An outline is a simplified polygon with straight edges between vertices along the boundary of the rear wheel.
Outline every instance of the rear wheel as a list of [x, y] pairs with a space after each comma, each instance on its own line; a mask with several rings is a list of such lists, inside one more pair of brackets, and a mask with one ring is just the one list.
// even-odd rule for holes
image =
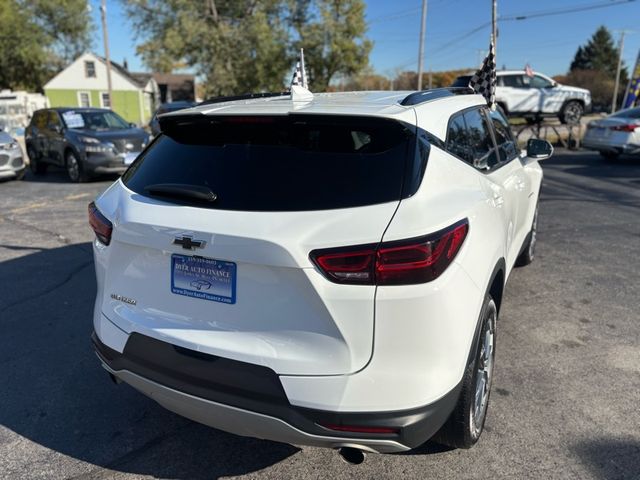
[[519, 267], [528, 265], [533, 262], [535, 255], [535, 251], [537, 232], [538, 210], [538, 206], [536, 205], [532, 227], [528, 236], [527, 243], [522, 252], [515, 262], [515, 266]]
[[582, 104], [578, 101], [570, 101], [565, 104], [560, 113], [559, 118], [562, 123], [570, 125], [575, 125], [579, 124], [581, 119], [584, 112], [584, 108]]
[[480, 333], [475, 346], [473, 358], [464, 373], [462, 388], [457, 405], [448, 420], [433, 439], [439, 443], [455, 448], [471, 448], [478, 440], [483, 430], [487, 412], [494, 366], [497, 313], [497, 307], [491, 295], [487, 294], [482, 311]]
[[48, 165], [40, 161], [36, 152], [32, 147], [27, 147], [27, 155], [29, 159], [29, 165], [31, 172], [37, 175], [45, 173], [47, 169]]
[[84, 172], [82, 166], [79, 161], [77, 157], [73, 151], [68, 151], [65, 157], [65, 161], [67, 173], [71, 181], [79, 183], [87, 181], [87, 177]]

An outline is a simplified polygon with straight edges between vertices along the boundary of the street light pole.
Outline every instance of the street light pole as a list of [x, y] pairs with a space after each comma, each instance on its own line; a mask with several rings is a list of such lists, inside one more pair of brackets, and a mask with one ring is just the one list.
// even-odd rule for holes
[[616, 77], [615, 82], [614, 91], [612, 100], [611, 113], [615, 113], [617, 105], [617, 98], [620, 80], [621, 69], [622, 63], [624, 43], [625, 34], [628, 32], [624, 30], [620, 30], [619, 51], [619, 55], [616, 73]]
[[108, 89], [109, 105], [111, 109], [113, 108], [112, 101], [112, 88], [111, 67], [110, 56], [109, 52], [108, 39], [108, 35], [106, 15], [106, 0], [101, 0], [101, 7], [100, 5], [102, 27], [103, 33], [105, 55], [107, 71], [107, 81]]
[[424, 41], [426, 25], [427, 9], [427, 0], [422, 0], [422, 14], [420, 36], [419, 52], [418, 65], [418, 74], [417, 89], [422, 91], [422, 76], [423, 68], [424, 46]]

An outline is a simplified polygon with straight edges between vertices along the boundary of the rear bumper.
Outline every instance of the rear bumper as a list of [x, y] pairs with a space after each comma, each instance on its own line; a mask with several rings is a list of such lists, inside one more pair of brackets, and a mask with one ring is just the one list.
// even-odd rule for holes
[[[269, 368], [214, 356], [176, 346], [138, 334], [130, 335], [122, 354], [110, 348], [93, 333], [92, 339], [96, 352], [104, 368], [111, 374], [150, 397], [169, 410], [203, 424], [235, 434], [294, 444], [334, 448], [349, 446], [380, 453], [405, 451], [420, 445], [436, 433], [449, 416], [458, 399], [460, 386], [456, 387], [439, 400], [426, 406], [409, 410], [377, 412], [337, 412], [299, 407], [290, 404], [277, 374]], [[396, 433], [354, 433], [332, 430], [321, 425], [372, 427], [387, 427], [395, 429]]]
[[585, 138], [582, 143], [582, 146], [587, 149], [599, 151], [604, 152], [608, 152], [620, 154], [636, 154], [640, 153], [640, 145], [627, 143], [623, 144], [618, 144], [601, 142], [593, 139]]

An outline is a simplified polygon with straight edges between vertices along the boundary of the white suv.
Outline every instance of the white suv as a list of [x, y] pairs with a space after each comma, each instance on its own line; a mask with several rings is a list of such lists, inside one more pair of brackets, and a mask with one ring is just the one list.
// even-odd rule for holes
[[[584, 113], [591, 111], [591, 95], [589, 90], [560, 84], [539, 72], [528, 76], [524, 70], [504, 70], [497, 72], [496, 102], [506, 114], [516, 116], [523, 116], [532, 121], [546, 116], [557, 116], [563, 124], [578, 124]], [[454, 83], [454, 87], [468, 86], [471, 75], [465, 75], [457, 78]]]
[[171, 410], [202, 423], [237, 434], [297, 444], [341, 448], [351, 460], [363, 451], [390, 452], [415, 448], [437, 433], [439, 441], [465, 449], [476, 443], [484, 425], [494, 362], [496, 322], [506, 281], [515, 263], [530, 263], [535, 245], [536, 215], [542, 172], [537, 160], [552, 155], [549, 143], [532, 139], [527, 153], [518, 151], [504, 116], [488, 110], [482, 97], [451, 89], [419, 92], [369, 92], [318, 94], [302, 102], [283, 96], [205, 104], [161, 117], [162, 132], [123, 175], [89, 207], [98, 289], [94, 315], [94, 347], [104, 367], [117, 381], [124, 381]]

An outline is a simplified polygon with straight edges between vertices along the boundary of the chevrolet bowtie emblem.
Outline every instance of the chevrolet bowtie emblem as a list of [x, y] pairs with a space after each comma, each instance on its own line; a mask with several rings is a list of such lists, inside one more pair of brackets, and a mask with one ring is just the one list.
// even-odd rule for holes
[[186, 236], [176, 237], [173, 242], [173, 244], [182, 246], [183, 249], [190, 250], [194, 250], [197, 248], [204, 248], [206, 241], [194, 240], [193, 241], [192, 237]]

